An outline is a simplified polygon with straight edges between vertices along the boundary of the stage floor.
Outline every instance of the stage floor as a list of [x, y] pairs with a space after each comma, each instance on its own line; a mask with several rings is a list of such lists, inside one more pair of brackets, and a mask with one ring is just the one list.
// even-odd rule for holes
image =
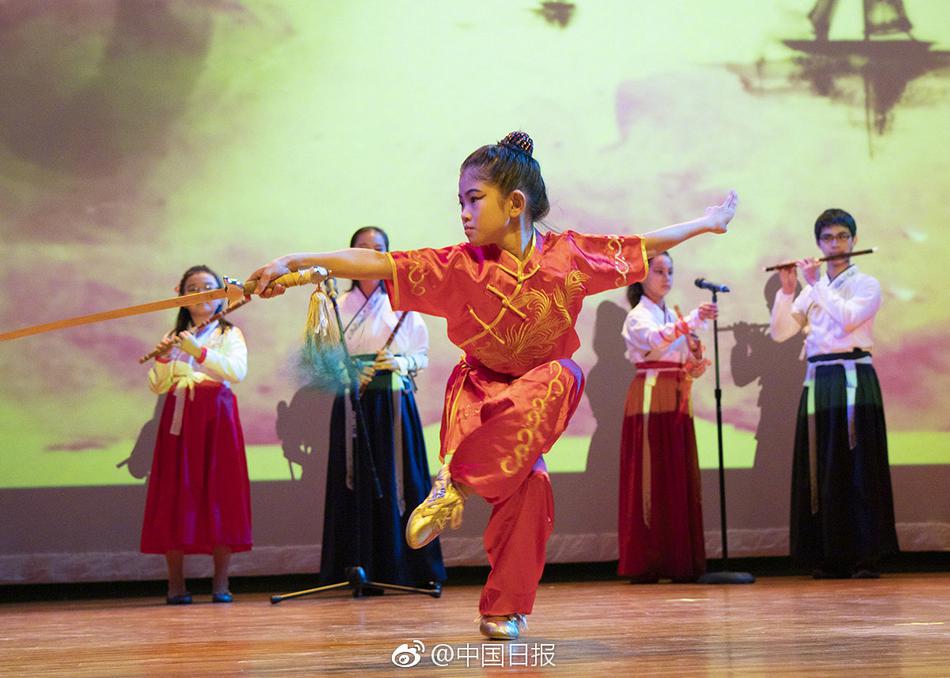
[[[267, 594], [239, 594], [232, 605], [211, 604], [206, 596], [197, 596], [192, 606], [168, 607], [162, 599], [132, 598], [67, 602], [6, 603], [0, 606], [0, 676], [227, 676], [406, 675], [463, 676], [552, 673], [576, 676], [830, 675], [893, 676], [950, 675], [950, 573], [889, 575], [879, 580], [817, 581], [802, 577], [761, 578], [756, 584], [735, 586], [639, 585], [608, 581], [543, 584], [525, 637], [513, 643], [482, 641], [475, 626], [478, 586], [448, 586], [440, 599], [396, 593], [356, 599], [340, 592], [271, 604]], [[406, 643], [405, 661], [420, 657], [417, 665], [409, 669], [394, 665], [394, 650]]]

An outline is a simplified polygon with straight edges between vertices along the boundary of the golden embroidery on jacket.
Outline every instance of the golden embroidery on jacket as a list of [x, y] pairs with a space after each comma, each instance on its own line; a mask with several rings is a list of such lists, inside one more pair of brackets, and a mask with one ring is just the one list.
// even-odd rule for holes
[[565, 391], [565, 387], [560, 377], [564, 369], [559, 361], [552, 361], [548, 367], [551, 375], [547, 390], [543, 397], [534, 398], [531, 402], [531, 409], [527, 414], [523, 425], [516, 435], [518, 443], [514, 448], [511, 454], [502, 459], [500, 466], [503, 473], [508, 476], [515, 475], [533, 455], [533, 445], [540, 424], [543, 420], [546, 408], [552, 399], [561, 397]]
[[493, 369], [502, 369], [508, 373], [522, 373], [547, 357], [560, 337], [574, 325], [570, 310], [584, 294], [584, 285], [590, 276], [575, 270], [566, 275], [563, 286], [554, 288], [551, 292], [536, 289], [528, 290], [509, 300], [510, 305], [527, 317], [524, 321], [502, 330], [496, 327], [491, 339], [486, 340], [485, 345], [469, 349], [477, 358]]
[[422, 283], [426, 272], [425, 263], [420, 252], [416, 250], [410, 250], [408, 253], [409, 265], [409, 269], [407, 273], [407, 279], [411, 286], [411, 290], [412, 294], [419, 296], [424, 294], [426, 290]]
[[470, 305], [467, 305], [467, 309], [475, 321], [482, 327], [483, 331], [467, 339], [459, 344], [459, 348], [463, 348], [487, 335], [491, 335], [494, 339], [503, 344], [505, 340], [495, 333], [494, 329], [502, 320], [510, 309], [523, 321], [527, 319], [526, 315], [514, 306], [514, 300], [518, 298], [526, 280], [535, 275], [541, 269], [540, 265], [536, 266], [533, 270], [527, 273], [523, 272], [523, 267], [519, 262], [518, 271], [513, 271], [502, 265], [498, 265], [499, 269], [515, 278], [516, 283], [511, 295], [507, 296], [491, 284], [487, 285], [486, 289], [499, 297], [502, 303], [502, 307], [491, 322], [484, 322]]
[[609, 235], [607, 245], [608, 253], [613, 255], [614, 265], [615, 269], [618, 273], [618, 277], [615, 282], [616, 287], [622, 286], [626, 284], [626, 277], [630, 270], [630, 265], [624, 257], [622, 239], [616, 235]]

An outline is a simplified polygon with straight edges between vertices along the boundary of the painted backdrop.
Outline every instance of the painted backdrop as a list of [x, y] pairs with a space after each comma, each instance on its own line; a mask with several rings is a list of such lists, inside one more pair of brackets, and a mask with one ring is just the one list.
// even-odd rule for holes
[[[729, 236], [703, 239], [676, 249], [673, 300], [687, 310], [708, 297], [689, 283], [698, 275], [726, 283], [734, 290], [721, 298], [721, 351], [731, 547], [738, 554], [785, 554], [793, 417], [803, 374], [800, 339], [774, 345], [762, 331], [777, 281], [760, 271], [765, 264], [815, 253], [811, 224], [826, 206], [850, 209], [859, 223], [859, 245], [881, 248], [855, 263], [881, 280], [886, 297], [876, 328], [875, 361], [883, 384], [902, 548], [950, 549], [949, 306], [942, 266], [950, 254], [946, 189], [950, 175], [950, 7], [941, 0], [876, 3], [879, 16], [864, 17], [861, 2], [841, 1], [830, 16], [808, 18], [814, 0], [521, 1], [440, 2], [9, 0], [0, 4], [0, 330], [171, 296], [183, 269], [200, 262], [239, 279], [278, 253], [341, 248], [358, 225], [386, 227], [396, 248], [445, 245], [462, 240], [456, 197], [458, 164], [474, 148], [520, 128], [533, 135], [552, 201], [550, 227], [609, 233], [639, 232], [695, 217], [734, 186], [743, 201]], [[0, 343], [0, 582], [161, 576], [162, 560], [136, 554], [157, 406], [137, 360], [173, 325], [171, 311]], [[256, 301], [232, 316], [249, 338], [250, 377], [236, 388], [245, 424], [254, 498], [256, 550], [235, 562], [236, 573], [311, 571], [318, 568], [329, 395], [305, 388], [295, 368], [308, 294], [294, 289], [278, 301]], [[551, 557], [555, 560], [614, 559], [619, 431], [622, 403], [631, 376], [618, 332], [627, 309], [621, 290], [590, 299], [579, 326], [583, 344], [576, 358], [589, 374], [586, 396], [567, 434], [546, 459], [554, 475], [558, 517]], [[712, 372], [694, 385], [710, 552], [719, 548]], [[458, 356], [433, 318], [431, 367], [421, 375], [419, 399], [434, 459], [443, 384]], [[479, 562], [486, 509], [470, 501], [464, 528], [443, 540], [449, 563]], [[906, 13], [912, 32], [865, 33], [892, 20], [893, 6]]]

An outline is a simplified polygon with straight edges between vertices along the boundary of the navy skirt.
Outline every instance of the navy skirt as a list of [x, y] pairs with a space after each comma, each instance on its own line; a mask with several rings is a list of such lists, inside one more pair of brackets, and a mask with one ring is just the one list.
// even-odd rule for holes
[[808, 392], [804, 389], [799, 405], [793, 466], [790, 535], [791, 555], [802, 564], [846, 573], [861, 565], [875, 565], [879, 557], [898, 552], [883, 405], [879, 383], [873, 365], [858, 363], [854, 419], [856, 446], [850, 450], [846, 400], [846, 375], [843, 365], [818, 365], [815, 376], [815, 410], [818, 511], [813, 513], [810, 488], [809, 441], [807, 408]]
[[[348, 395], [339, 394], [334, 402], [331, 423], [320, 578], [324, 585], [346, 581], [345, 569], [356, 564], [363, 566], [370, 581], [425, 587], [431, 582], [444, 582], [446, 575], [438, 539], [418, 551], [408, 547], [404, 537], [406, 522], [413, 509], [424, 500], [432, 486], [420, 419], [411, 388], [392, 389], [394, 376], [389, 372], [379, 372], [360, 398], [382, 497], [376, 496], [368, 452], [359, 435], [353, 439], [349, 475], [347, 459], [347, 437], [355, 434], [353, 427], [348, 427], [346, 411]], [[399, 421], [395, 421], [397, 397]], [[401, 450], [394, 449], [401, 437]], [[396, 377], [407, 387], [409, 381]]]

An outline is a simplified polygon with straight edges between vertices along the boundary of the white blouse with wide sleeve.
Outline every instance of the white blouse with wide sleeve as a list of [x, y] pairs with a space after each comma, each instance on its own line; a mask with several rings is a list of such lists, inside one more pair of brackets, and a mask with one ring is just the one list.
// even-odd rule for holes
[[879, 282], [871, 276], [860, 272], [854, 264], [831, 281], [825, 273], [814, 286], [806, 286], [797, 298], [778, 289], [771, 313], [770, 333], [773, 339], [780, 342], [785, 341], [804, 329], [806, 333], [805, 350], [807, 356], [850, 352], [855, 349], [871, 350], [873, 346], [873, 327], [875, 316], [881, 305], [881, 291]]
[[[659, 306], [644, 295], [638, 304], [627, 314], [622, 331], [622, 335], [626, 344], [626, 357], [632, 363], [651, 361], [667, 361], [685, 364], [692, 358], [685, 336], [677, 335], [677, 327], [678, 317], [665, 306]], [[693, 310], [683, 319], [691, 331], [705, 329], [707, 323], [700, 319], [697, 310]]]
[[209, 380], [218, 381], [229, 387], [232, 382], [241, 382], [247, 375], [247, 347], [242, 333], [239, 328], [232, 326], [224, 331], [217, 321], [201, 331], [195, 338], [197, 342], [203, 349], [203, 359], [199, 360], [176, 347], [167, 354], [156, 359], [148, 374], [149, 384], [152, 391], [158, 394], [166, 393], [180, 382], [191, 384]]

